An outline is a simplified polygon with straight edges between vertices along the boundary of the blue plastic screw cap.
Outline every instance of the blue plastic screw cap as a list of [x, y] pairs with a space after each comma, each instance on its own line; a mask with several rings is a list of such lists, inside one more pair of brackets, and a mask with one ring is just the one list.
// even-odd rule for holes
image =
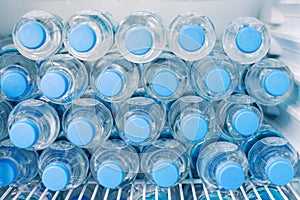
[[90, 26], [86, 25], [79, 25], [74, 27], [73, 27], [68, 35], [68, 41], [71, 47], [75, 50], [82, 53], [85, 53], [89, 51], [94, 48], [97, 40], [97, 37], [95, 32]]
[[104, 161], [99, 167], [97, 171], [97, 177], [99, 184], [107, 188], [115, 188], [121, 185], [124, 180], [125, 175], [125, 171], [123, 166], [120, 162], [114, 161]]
[[287, 93], [290, 87], [291, 82], [290, 84], [289, 76], [285, 72], [278, 70], [274, 70], [269, 72], [265, 75], [263, 83], [265, 91], [270, 95], [273, 96], [282, 96]]
[[128, 51], [133, 54], [138, 56], [143, 55], [144, 55], [149, 52], [152, 47], [153, 43], [153, 39], [151, 34], [147, 28], [143, 27], [133, 27], [126, 33], [125, 40], [125, 45]]
[[207, 72], [205, 76], [205, 84], [207, 88], [211, 91], [215, 93], [220, 93], [225, 92], [229, 89], [231, 82], [231, 77], [227, 70], [223, 68], [214, 68]]
[[149, 138], [151, 134], [152, 130], [151, 124], [150, 122], [146, 117], [138, 115], [133, 115], [135, 116], [132, 116], [125, 121], [124, 130], [125, 136], [131, 141], [135, 143], [139, 143], [143, 142]]
[[235, 190], [237, 189], [244, 183], [245, 179], [245, 174], [242, 168], [238, 163], [230, 161], [228, 161], [226, 162], [221, 164], [217, 167], [216, 172], [216, 177], [218, 184], [222, 187], [227, 190]]
[[57, 191], [65, 189], [65, 187], [69, 184], [71, 176], [70, 170], [63, 164], [61, 163], [52, 163], [45, 168], [42, 175], [42, 181], [45, 186], [49, 189], [53, 191]]
[[205, 30], [201, 27], [197, 25], [186, 25], [188, 26], [184, 26], [180, 31], [178, 35], [178, 42], [181, 47], [182, 48], [186, 51], [190, 52], [194, 52], [198, 50], [204, 45], [205, 39]]
[[9, 136], [11, 141], [16, 147], [23, 148], [29, 148], [33, 146], [37, 141], [39, 137], [39, 130], [36, 124], [33, 122], [29, 120], [26, 120], [22, 121], [18, 121], [13, 124], [9, 132]]
[[12, 160], [5, 158], [1, 158], [0, 161], [0, 187], [2, 187], [7, 186], [11, 184], [17, 179], [18, 173], [18, 169], [16, 163], [15, 164]]
[[239, 50], [243, 52], [244, 53], [253, 53], [257, 51], [260, 47], [262, 43], [262, 36], [260, 32], [256, 29], [252, 27], [248, 27], [248, 26], [240, 29], [236, 36], [236, 44]]
[[72, 120], [68, 126], [67, 131], [67, 135], [69, 140], [75, 145], [80, 146], [84, 146], [90, 144], [93, 140], [95, 136], [96, 130], [96, 129], [93, 123], [88, 119], [84, 118], [79, 118], [81, 119], [76, 119]]
[[208, 123], [201, 115], [197, 114], [189, 114], [182, 119], [181, 124], [181, 132], [183, 133], [184, 137], [191, 141], [198, 141], [204, 138], [208, 131]]
[[177, 183], [177, 182], [179, 178], [179, 169], [177, 165], [172, 161], [168, 160], [164, 160], [164, 161], [157, 162], [152, 169], [152, 176], [154, 181], [158, 186], [168, 188], [166, 187], [170, 187]]
[[122, 91], [124, 87], [124, 81], [122, 76], [118, 71], [111, 69], [107, 69], [109, 70], [106, 70], [100, 74], [96, 82], [96, 86], [98, 91], [104, 96], [109, 97], [113, 97], [119, 95]]
[[257, 132], [260, 126], [260, 119], [258, 115], [254, 112], [251, 110], [246, 109], [242, 109], [234, 113], [232, 120], [232, 125], [235, 131], [239, 133], [241, 135], [245, 137], [248, 137], [252, 135]]
[[274, 185], [282, 186], [287, 184], [293, 179], [294, 175], [294, 169], [292, 165], [287, 159], [281, 158], [280, 157], [278, 158], [272, 159], [271, 161], [267, 163], [265, 170], [267, 177]]
[[25, 94], [29, 87], [27, 77], [22, 72], [18, 71], [14, 70], [16, 71], [9, 71], [4, 73], [1, 78], [1, 89], [3, 93], [7, 96], [11, 98], [16, 98], [21, 96]]
[[42, 92], [46, 97], [56, 99], [61, 97], [67, 93], [69, 87], [69, 83], [68, 79], [64, 73], [57, 71], [50, 71], [52, 72], [47, 72], [42, 78], [40, 84], [40, 88]]
[[37, 49], [41, 47], [45, 43], [47, 35], [44, 27], [41, 23], [33, 21], [25, 23], [21, 26], [18, 32], [18, 38], [20, 42], [25, 48], [32, 49]]
[[171, 96], [175, 93], [178, 88], [179, 81], [178, 78], [174, 72], [169, 70], [161, 70], [155, 74], [152, 80], [152, 88], [154, 92], [158, 95], [163, 97], [167, 97]]

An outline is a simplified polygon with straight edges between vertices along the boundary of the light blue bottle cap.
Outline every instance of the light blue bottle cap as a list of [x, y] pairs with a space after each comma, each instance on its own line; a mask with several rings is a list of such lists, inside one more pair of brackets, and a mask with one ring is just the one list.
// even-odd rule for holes
[[114, 161], [104, 161], [99, 167], [97, 171], [97, 177], [99, 184], [107, 188], [115, 188], [119, 186], [124, 180], [125, 175], [125, 171], [124, 168], [120, 162]]
[[138, 115], [134, 115], [126, 120], [124, 127], [124, 132], [126, 137], [131, 141], [135, 143], [139, 143], [143, 142], [149, 138], [151, 134], [152, 130], [151, 124], [149, 120], [146, 117]]
[[282, 186], [287, 184], [293, 179], [294, 175], [294, 169], [292, 165], [287, 159], [281, 158], [274, 158], [276, 159], [272, 159], [272, 161], [267, 163], [265, 170], [267, 177], [274, 185]]
[[228, 90], [231, 83], [231, 77], [227, 70], [223, 68], [215, 68], [208, 71], [205, 76], [205, 84], [207, 88], [211, 91], [215, 93], [220, 93], [225, 92]]
[[37, 141], [39, 137], [39, 131], [37, 125], [33, 122], [29, 120], [26, 120], [22, 121], [18, 121], [13, 124], [9, 132], [9, 136], [11, 141], [16, 147], [23, 148], [29, 148], [33, 146]]
[[42, 181], [45, 186], [46, 187], [50, 190], [55, 191], [63, 190], [69, 184], [71, 176], [70, 170], [63, 164], [59, 163], [52, 163], [45, 168], [42, 175]]
[[[81, 200], [91, 200], [88, 198], [90, 197], [82, 196]], [[70, 199], [73, 200], [79, 200], [79, 196], [80, 198], [79, 194], [78, 196], [76, 196]]]
[[258, 115], [254, 112], [251, 110], [246, 109], [242, 109], [234, 113], [232, 120], [232, 125], [235, 131], [239, 133], [241, 135], [245, 137], [248, 137], [255, 133], [259, 128], [260, 124], [260, 119]]
[[128, 51], [135, 55], [143, 55], [147, 53], [152, 47], [153, 43], [153, 39], [151, 34], [147, 28], [143, 27], [133, 27], [126, 33], [125, 40], [125, 45]]
[[45, 43], [47, 35], [44, 26], [40, 23], [32, 21], [33, 22], [28, 22], [22, 25], [19, 30], [18, 33], [18, 38], [20, 42], [25, 48], [32, 49], [37, 49], [39, 48]]
[[154, 181], [158, 186], [163, 187], [165, 188], [170, 187], [177, 183], [177, 182], [179, 178], [179, 170], [177, 164], [169, 160], [165, 160], [163, 161], [157, 162], [154, 166], [152, 170], [152, 176]]
[[236, 44], [239, 50], [243, 52], [244, 53], [252, 53], [257, 51], [260, 47], [262, 43], [262, 36], [260, 32], [256, 29], [252, 27], [244, 27], [240, 29], [236, 36]]
[[84, 146], [90, 144], [93, 140], [95, 136], [96, 130], [94, 125], [89, 119], [83, 118], [79, 118], [81, 119], [76, 119], [72, 120], [68, 126], [67, 131], [67, 135], [69, 140], [75, 145], [80, 146]]
[[84, 53], [89, 51], [94, 48], [95, 45], [97, 40], [97, 37], [95, 32], [90, 26], [86, 25], [80, 25], [73, 27], [68, 35], [68, 41], [71, 47], [75, 50], [79, 52]]
[[119, 95], [123, 89], [124, 85], [124, 81], [122, 76], [118, 71], [110, 69], [108, 69], [101, 73], [98, 78], [96, 84], [97, 90], [104, 96], [111, 97]]
[[0, 187], [8, 186], [9, 185], [13, 183], [17, 178], [18, 174], [18, 170], [17, 166], [12, 160], [5, 158], [1, 158], [0, 161]]
[[181, 130], [185, 138], [186, 138], [191, 141], [197, 141], [203, 139], [207, 133], [208, 129], [208, 124], [207, 122], [201, 115], [197, 114], [189, 114], [184, 117], [181, 122]]
[[185, 51], [192, 52], [199, 50], [204, 44], [205, 40], [205, 31], [200, 26], [196, 25], [186, 25], [188, 26], [184, 26], [180, 31], [178, 37], [178, 42], [179, 44]]
[[40, 84], [40, 88], [42, 92], [46, 97], [56, 99], [54, 98], [59, 98], [66, 94], [68, 90], [69, 84], [68, 78], [61, 72], [57, 71], [53, 71], [51, 72], [47, 72], [42, 78]]
[[263, 85], [264, 83], [264, 88], [267, 93], [273, 96], [281, 96], [283, 95], [289, 90], [290, 86], [290, 81], [288, 76], [285, 72], [278, 70], [275, 70], [271, 71], [265, 75]]
[[228, 161], [224, 163], [217, 167], [216, 172], [216, 177], [218, 184], [222, 187], [227, 190], [235, 190], [237, 189], [244, 183], [245, 179], [245, 174], [242, 168], [238, 163], [230, 161]]
[[9, 97], [12, 98], [20, 97], [21, 96], [25, 94], [29, 87], [27, 77], [22, 72], [16, 71], [8, 71], [3, 74], [1, 78], [1, 89], [4, 94]]
[[157, 95], [165, 97], [171, 96], [175, 93], [178, 88], [179, 81], [178, 78], [174, 72], [169, 70], [161, 70], [155, 74], [152, 80], [152, 86], [153, 90]]

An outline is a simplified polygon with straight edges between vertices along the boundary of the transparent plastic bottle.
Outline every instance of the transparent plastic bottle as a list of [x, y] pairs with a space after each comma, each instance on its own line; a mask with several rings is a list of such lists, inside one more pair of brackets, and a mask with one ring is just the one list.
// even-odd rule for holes
[[10, 103], [6, 101], [0, 101], [0, 128], [1, 126], [0, 133], [0, 141], [8, 137], [8, 120], [7, 122], [10, 112], [12, 111], [12, 107]]
[[142, 152], [140, 157], [141, 161], [141, 172], [143, 172], [146, 180], [160, 187], [164, 188], [171, 187], [180, 182], [184, 180], [188, 173], [189, 169], [189, 163], [188, 154], [185, 147], [179, 142], [172, 139], [162, 138], [155, 141], [150, 145], [145, 147]]
[[86, 154], [83, 150], [64, 140], [60, 140], [52, 144], [46, 149], [41, 153], [39, 160], [39, 169], [41, 178], [43, 183], [49, 190], [56, 191], [68, 189], [75, 188], [82, 184], [86, 179], [89, 169], [89, 162], [88, 158]]
[[[262, 200], [272, 200], [272, 199], [269, 194], [266, 190], [265, 187], [261, 186], [255, 186], [256, 188], [256, 190]], [[268, 188], [270, 192], [275, 200], [285, 200], [283, 196], [280, 193], [276, 187], [268, 186]], [[257, 200], [258, 198], [255, 193], [253, 189], [253, 188], [248, 186], [247, 188], [246, 186], [246, 193], [249, 200]], [[283, 189], [285, 188], [281, 188], [285, 194], [286, 196], [287, 194], [288, 199], [292, 200], [294, 198], [289, 197], [288, 193]]]
[[74, 14], [69, 18], [65, 24], [63, 33], [64, 43], [67, 50], [74, 56], [81, 60], [92, 61], [96, 60], [102, 57], [111, 49], [114, 42], [114, 24], [110, 23], [113, 21], [109, 14], [94, 10], [84, 10]]
[[173, 51], [172, 52], [182, 59], [190, 61], [194, 61], [199, 60], [208, 55], [214, 47], [216, 39], [215, 27], [211, 20], [206, 16], [200, 15], [196, 13], [184, 13], [179, 15], [173, 19], [169, 26], [168, 39], [169, 48]]
[[130, 62], [123, 58], [120, 54], [116, 53], [110, 53], [103, 58], [97, 61], [94, 68], [91, 73], [91, 84], [94, 90], [100, 98], [106, 101], [113, 102], [126, 100], [126, 99], [130, 98], [138, 87], [140, 76], [138, 67], [133, 63]]
[[172, 105], [168, 111], [168, 121], [174, 137], [175, 138], [185, 143], [188, 142], [193, 143], [197, 143], [205, 138], [209, 131], [215, 127], [215, 115], [214, 111], [209, 102], [200, 97], [196, 96], [184, 96], [175, 101]]
[[92, 148], [96, 147], [104, 141], [107, 140], [110, 134], [113, 127], [113, 119], [110, 110], [98, 100], [91, 98], [81, 98], [81, 99], [73, 101], [71, 105], [67, 108], [63, 116], [62, 121], [62, 126], [68, 140], [75, 145], [84, 148]]
[[40, 100], [31, 99], [23, 101], [14, 107], [9, 116], [8, 121], [8, 125], [9, 135], [10, 139], [14, 145], [20, 148], [32, 148], [38, 150], [44, 149], [48, 147], [57, 137], [60, 130], [60, 123], [58, 115], [54, 108], [45, 102]]
[[154, 13], [146, 11], [138, 11], [128, 16], [121, 21], [116, 31], [115, 40], [119, 51], [123, 57], [132, 62], [137, 63], [144, 63], [149, 62], [153, 60], [160, 55], [166, 44], [166, 31], [164, 23], [160, 16]]
[[122, 104], [118, 110], [116, 114], [115, 121], [121, 137], [125, 141], [131, 144], [144, 146], [149, 144], [158, 138], [160, 133], [165, 125], [165, 114], [161, 106], [157, 102], [150, 98], [142, 97], [134, 97], [129, 99]]
[[[156, 193], [156, 187], [152, 185], [146, 185], [146, 189], [145, 198], [142, 197], [144, 196], [143, 193], [144, 189], [143, 185], [139, 184], [136, 184], [131, 192], [132, 194], [133, 192], [132, 199], [141, 200], [155, 200], [157, 195], [157, 199], [160, 200], [166, 200], [170, 199], [175, 200], [180, 200], [180, 195], [178, 190], [177, 187], [170, 188], [171, 190], [171, 194], [169, 199], [168, 190], [165, 188], [157, 188], [157, 194]], [[130, 194], [129, 197], [128, 196], [127, 200], [130, 200]]]
[[262, 60], [251, 67], [248, 71], [245, 78], [245, 83], [246, 89], [249, 95], [255, 99], [259, 103], [263, 105], [269, 106], [273, 106], [283, 102], [290, 96], [293, 90], [294, 84], [293, 74], [290, 70], [285, 64], [280, 61], [275, 59], [270, 58]]
[[15, 49], [15, 48], [12, 37], [10, 36], [12, 35], [7, 35], [0, 39], [0, 52], [11, 49]]
[[82, 62], [71, 56], [67, 54], [58, 54], [48, 59], [40, 66], [38, 78], [38, 84], [41, 91], [48, 99], [57, 104], [70, 103], [74, 100], [79, 99], [84, 93], [87, 87], [88, 83], [88, 76], [87, 71], [85, 66]]
[[227, 55], [229, 57], [233, 60], [240, 63], [245, 64], [250, 64], [258, 61], [264, 57], [267, 53], [270, 47], [270, 37], [269, 32], [265, 24], [255, 18], [249, 17], [241, 17], [231, 22], [227, 27], [222, 37], [222, 43], [223, 49]]
[[97, 180], [99, 184], [107, 188], [114, 188], [121, 187], [135, 180], [136, 177], [139, 170], [139, 156], [134, 148], [124, 142], [124, 141], [116, 139], [112, 139], [102, 143], [101, 147], [94, 151], [91, 159], [90, 166], [93, 177]]
[[63, 23], [61, 18], [51, 13], [45, 11], [39, 10], [33, 10], [23, 14], [15, 25], [13, 29], [13, 35], [12, 33], [14, 43], [19, 52], [26, 57], [33, 60], [42, 60], [55, 54], [61, 49], [62, 45], [62, 37]]
[[1, 88], [0, 93], [1, 98], [6, 99], [12, 101], [19, 101], [31, 98], [34, 93], [37, 89], [37, 78], [38, 70], [37, 66], [35, 62], [30, 60], [23, 56], [15, 49], [8, 49], [0, 53], [0, 77], [1, 81], [0, 84]]
[[0, 187], [8, 186], [17, 187], [30, 182], [37, 175], [38, 171], [38, 153], [33, 150], [28, 150], [16, 148], [9, 140], [5, 140], [0, 143], [0, 169], [1, 173], [0, 174]]
[[143, 69], [142, 76], [142, 80], [145, 89], [148, 94], [152, 97], [159, 100], [164, 101], [171, 101], [176, 99], [183, 95], [186, 90], [188, 83], [188, 68], [185, 62], [176, 57], [172, 54], [167, 52], [162, 54], [156, 59], [150, 63], [145, 65]]
[[263, 122], [263, 113], [262, 109], [259, 104], [256, 103], [254, 99], [246, 95], [240, 94], [235, 94], [230, 96], [226, 99], [219, 103], [216, 110], [217, 116], [216, 116], [219, 127], [223, 129], [225, 133], [226, 133], [235, 140], [244, 140], [254, 136], [256, 134], [258, 134]]
[[239, 76], [238, 70], [235, 64], [225, 55], [218, 52], [212, 52], [211, 54], [200, 60], [193, 63], [191, 69], [190, 73], [191, 79], [191, 83], [195, 91], [201, 96], [206, 99], [214, 101], [223, 99], [229, 96], [234, 91], [238, 84]]

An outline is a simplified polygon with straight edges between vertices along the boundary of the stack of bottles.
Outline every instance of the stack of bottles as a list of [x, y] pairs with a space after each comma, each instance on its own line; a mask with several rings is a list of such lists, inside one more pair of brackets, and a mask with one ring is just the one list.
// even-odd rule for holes
[[[199, 178], [210, 191], [216, 190], [225, 191], [238, 189], [248, 180], [258, 185], [282, 186], [288, 184], [296, 174], [297, 153], [284, 137], [264, 120], [263, 107], [274, 106], [284, 102], [292, 92], [294, 82], [292, 73], [285, 64], [275, 59], [265, 58], [270, 46], [270, 37], [266, 26], [256, 18], [242, 17], [231, 22], [222, 35], [220, 48], [216, 42], [215, 24], [207, 17], [194, 13], [179, 14], [166, 28], [163, 21], [157, 14], [145, 11], [133, 13], [117, 24], [110, 14], [97, 11], [80, 11], [64, 21], [60, 17], [44, 11], [30, 11], [22, 16], [15, 25], [12, 34], [13, 44], [3, 42], [0, 55], [0, 94], [1, 98], [0, 163], [0, 187], [10, 186], [19, 187], [32, 181], [38, 176], [45, 187], [51, 191], [59, 191], [77, 188], [84, 183], [90, 175], [101, 187], [113, 189], [127, 186], [138, 178], [161, 188], [159, 199], [168, 194], [166, 189], [182, 182], [189, 174]], [[156, 187], [148, 187], [147, 198], [152, 199]], [[141, 199], [142, 189], [137, 186], [134, 199]], [[180, 198], [175, 194], [174, 199]]]

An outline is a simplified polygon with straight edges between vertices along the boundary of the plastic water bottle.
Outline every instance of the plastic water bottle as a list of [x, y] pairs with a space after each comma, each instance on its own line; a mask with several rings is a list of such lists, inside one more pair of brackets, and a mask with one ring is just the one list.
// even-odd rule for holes
[[248, 162], [246, 156], [236, 144], [230, 142], [224, 141], [220, 141], [216, 142], [212, 142], [200, 150], [197, 161], [196, 165], [197, 171], [199, 176], [207, 186], [215, 189], [228, 190], [235, 190], [239, 188], [244, 182], [248, 171]]
[[134, 92], [138, 87], [140, 76], [138, 67], [133, 63], [130, 62], [123, 58], [120, 54], [116, 53], [110, 53], [103, 58], [97, 61], [93, 70], [91, 74], [91, 84], [94, 90], [98, 96], [106, 101], [113, 102], [126, 100], [132, 96]]
[[65, 24], [63, 33], [64, 43], [67, 50], [74, 56], [81, 60], [86, 60], [91, 61], [96, 60], [100, 58], [106, 54], [112, 47], [114, 40], [114, 24], [110, 23], [113, 21], [107, 13], [103, 13], [99, 11], [93, 10], [85, 10], [76, 13], [69, 18]]
[[36, 151], [32, 150], [28, 150], [16, 148], [9, 140], [5, 140], [0, 143], [0, 172], [1, 170], [0, 177], [0, 187], [8, 186], [18, 187], [24, 184], [28, 183], [37, 175], [38, 171], [38, 155]]
[[188, 173], [189, 167], [189, 161], [187, 152], [185, 147], [179, 142], [175, 140], [171, 139], [162, 138], [157, 140], [150, 145], [144, 148], [140, 157], [141, 161], [141, 170], [144, 174], [145, 178], [150, 182], [160, 187], [165, 188], [173, 186], [178, 183], [184, 180]]
[[7, 138], [8, 134], [8, 125], [7, 123], [8, 117], [12, 109], [12, 107], [10, 103], [6, 101], [0, 101], [0, 128], [1, 126], [0, 133], [0, 141], [1, 141], [6, 138]]
[[245, 64], [250, 64], [258, 61], [264, 57], [267, 53], [270, 47], [270, 37], [269, 32], [265, 24], [255, 18], [249, 17], [241, 17], [231, 22], [228, 26], [223, 34], [222, 39], [222, 43], [223, 49], [227, 55], [229, 57], [233, 60], [240, 63]]
[[58, 104], [65, 103], [69, 103], [76, 99], [79, 99], [84, 93], [87, 87], [88, 81], [88, 76], [87, 71], [85, 66], [82, 62], [67, 54], [58, 54], [48, 59], [40, 66], [39, 73], [38, 81], [39, 87], [41, 91], [47, 98], [53, 102]]
[[160, 55], [166, 44], [166, 39], [165, 26], [163, 21], [160, 16], [154, 13], [146, 11], [138, 11], [128, 16], [121, 21], [117, 29], [115, 38], [118, 49], [122, 56], [128, 60], [135, 63], [144, 63], [149, 62], [153, 60]]
[[61, 48], [62, 44], [62, 36], [63, 24], [62, 19], [57, 16], [45, 11], [37, 10], [33, 10], [23, 14], [15, 25], [13, 29], [13, 35], [12, 33], [14, 43], [19, 52], [26, 57], [33, 60], [42, 60], [53, 55], [58, 52]]
[[174, 53], [179, 57], [185, 60], [192, 61], [200, 60], [201, 59], [209, 54], [213, 48], [216, 40], [216, 36], [214, 24], [212, 22], [207, 16], [200, 15], [196, 13], [184, 13], [179, 15], [170, 23], [168, 33], [168, 41], [169, 47], [172, 51]]
[[294, 86], [294, 82], [293, 75], [289, 69], [285, 64], [278, 60], [274, 59], [264, 59], [251, 67], [248, 71], [245, 78], [245, 83], [246, 89], [250, 96], [256, 99], [257, 102], [263, 105], [269, 106], [273, 106], [283, 102], [291, 95]]
[[90, 166], [93, 177], [97, 180], [99, 184], [107, 188], [114, 188], [121, 187], [135, 180], [136, 177], [139, 170], [139, 157], [135, 149], [121, 140], [113, 139], [106, 142], [102, 143], [101, 147], [96, 150], [95, 151], [92, 156]]
[[158, 138], [160, 133], [165, 125], [165, 114], [161, 106], [157, 102], [150, 98], [142, 97], [133, 97], [128, 100], [122, 104], [117, 113], [115, 119], [116, 124], [122, 139], [131, 144], [144, 146], [149, 144]]
[[145, 66], [142, 73], [142, 79], [146, 92], [155, 99], [163, 101], [171, 101], [176, 99], [183, 95], [186, 89], [188, 82], [188, 68], [185, 62], [184, 62], [170, 53], [164, 53], [153, 61]]
[[45, 102], [40, 100], [30, 99], [31, 100], [26, 100], [18, 104], [11, 112], [8, 119], [8, 125], [9, 135], [10, 139], [14, 145], [20, 148], [32, 148], [38, 150], [46, 148], [55, 140], [60, 130], [60, 123], [58, 115], [54, 108]]
[[[269, 194], [263, 186], [260, 186], [256, 187], [257, 192], [259, 195], [261, 199], [266, 200], [272, 200], [272, 199]], [[276, 187], [268, 186], [268, 188], [270, 192], [274, 198], [276, 200], [284, 200], [284, 198], [280, 193]], [[257, 200], [258, 198], [255, 193], [253, 189], [254, 188], [249, 187], [247, 188], [246, 189], [246, 193], [249, 200]], [[284, 192], [286, 196], [287, 195], [288, 199], [291, 199], [293, 198], [289, 198], [289, 195], [285, 192]], [[280, 189], [284, 191], [284, 189], [285, 188], [282, 188]]]
[[75, 188], [82, 184], [86, 180], [87, 174], [89, 170], [89, 162], [88, 158], [86, 154], [83, 150], [64, 140], [60, 140], [52, 144], [46, 149], [41, 153], [39, 160], [39, 169], [43, 184], [50, 190], [55, 191], [63, 190], [68, 189]]
[[0, 55], [0, 85], [1, 87], [0, 94], [4, 100], [5, 99], [12, 101], [19, 101], [30, 98], [37, 89], [37, 79], [38, 69], [35, 62], [28, 59], [21, 55], [17, 50], [13, 49], [9, 49], [1, 52]]
[[191, 82], [193, 87], [198, 94], [204, 98], [214, 101], [226, 98], [231, 94], [232, 94], [238, 83], [239, 77], [238, 71], [234, 63], [225, 55], [217, 52], [214, 52], [202, 59], [193, 63], [190, 73], [191, 75]]
[[168, 119], [169, 125], [172, 131], [173, 136], [184, 143], [189, 142], [193, 143], [197, 143], [205, 138], [209, 131], [214, 128], [215, 124], [215, 115], [214, 111], [209, 102], [200, 97], [196, 96], [185, 96], [180, 98], [172, 104], [168, 112]]
[[263, 113], [260, 105], [256, 103], [254, 99], [246, 95], [240, 94], [234, 94], [229, 97], [218, 104], [216, 111], [219, 114], [216, 116], [219, 127], [223, 129], [225, 133], [226, 133], [235, 140], [244, 140], [254, 136], [256, 134], [258, 134], [263, 121]]
[[5, 51], [3, 50], [15, 49], [15, 48], [12, 37], [11, 36], [11, 35], [7, 36], [6, 36], [0, 39], [0, 52]]

